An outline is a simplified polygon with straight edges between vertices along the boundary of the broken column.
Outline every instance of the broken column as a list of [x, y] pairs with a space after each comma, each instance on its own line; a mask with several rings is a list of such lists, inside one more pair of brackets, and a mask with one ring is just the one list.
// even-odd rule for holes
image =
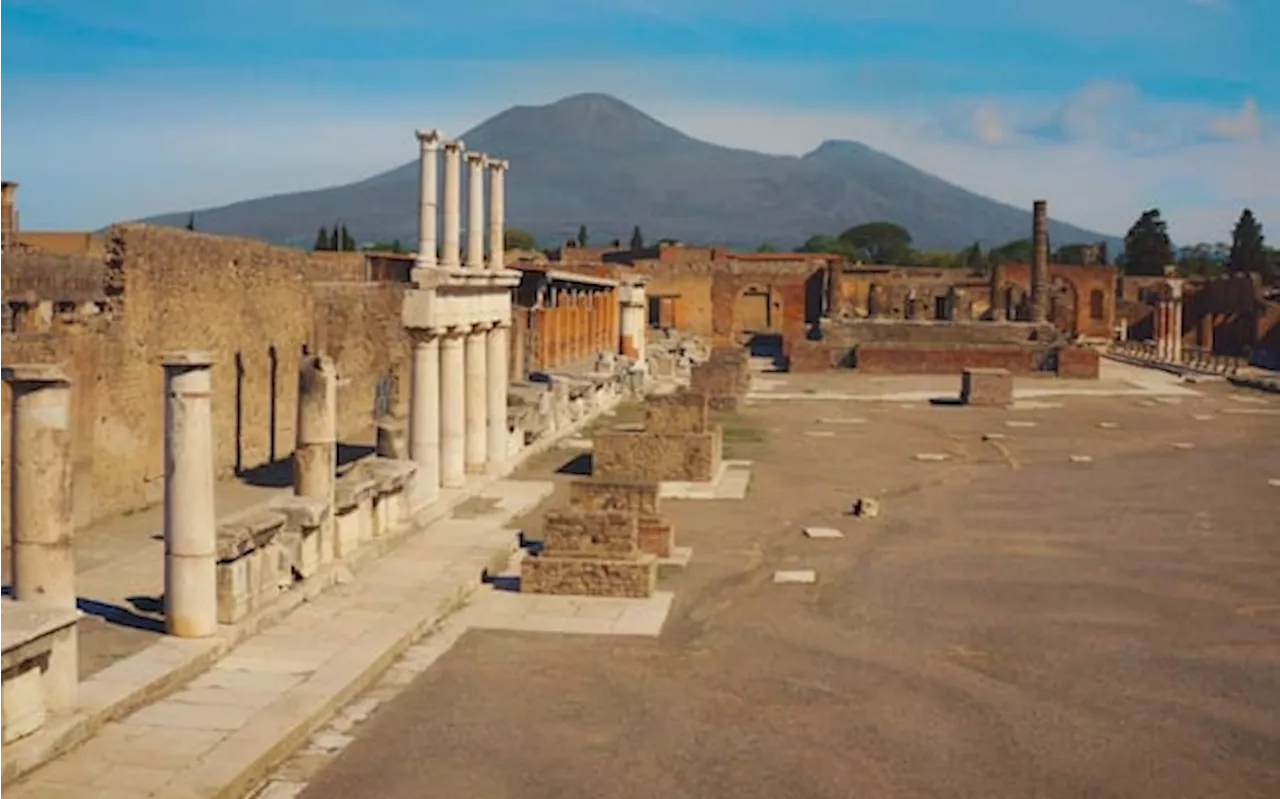
[[468, 168], [468, 215], [466, 268], [480, 269], [484, 267], [484, 243], [485, 237], [484, 214], [484, 175], [486, 158], [482, 153], [470, 152], [465, 155]]
[[295, 495], [321, 500], [332, 505], [336, 477], [337, 459], [336, 419], [337, 415], [337, 375], [335, 362], [329, 356], [319, 355], [305, 357], [299, 367], [297, 418], [297, 438], [293, 459], [293, 489]]
[[502, 269], [505, 265], [505, 174], [509, 164], [507, 160], [493, 159], [488, 162], [490, 173], [489, 255], [488, 267], [492, 269]]
[[1043, 323], [1047, 320], [1049, 283], [1048, 266], [1049, 255], [1048, 250], [1049, 246], [1047, 224], [1047, 203], [1043, 200], [1035, 200], [1033, 206], [1033, 248], [1030, 281], [1030, 322], [1035, 323]]
[[641, 363], [645, 361], [645, 326], [646, 298], [644, 285], [639, 283], [630, 283], [619, 287], [619, 297], [621, 309], [620, 330], [620, 350], [623, 355]]
[[4, 369], [4, 378], [12, 386], [10, 514], [12, 545], [12, 585], [14, 599], [74, 610], [76, 605], [73, 529], [71, 428], [71, 384], [62, 367], [55, 365], [16, 365]]
[[441, 351], [440, 338], [433, 329], [411, 329], [413, 344], [409, 429], [409, 455], [416, 465], [411, 504], [414, 509], [431, 504], [438, 499], [440, 486], [440, 403], [441, 399], [440, 364]]
[[470, 325], [449, 327], [440, 344], [440, 469], [442, 486], [452, 488], [462, 487], [465, 483], [466, 401], [466, 377], [464, 340], [470, 331]]
[[419, 177], [419, 229], [417, 253], [415, 260], [415, 268], [429, 268], [437, 266], [437, 199], [438, 191], [437, 170], [438, 152], [442, 138], [440, 130], [416, 131], [416, 136], [420, 146]]
[[483, 474], [486, 468], [487, 456], [487, 392], [488, 388], [486, 339], [490, 324], [475, 324], [465, 339], [465, 407], [464, 411], [465, 425], [465, 471], [469, 474]]
[[211, 402], [211, 354], [197, 351], [177, 351], [163, 356], [166, 383], [164, 536], [165, 540], [165, 584], [164, 607], [167, 633], [179, 637], [200, 637], [212, 635], [217, 631], [216, 559], [217, 531], [214, 498], [214, 459]]
[[451, 269], [460, 267], [460, 215], [461, 193], [461, 154], [465, 144], [462, 140], [444, 141], [444, 186], [443, 239], [440, 265]]
[[508, 337], [512, 328], [509, 323], [495, 323], [486, 334], [487, 382], [486, 392], [487, 452], [488, 468], [494, 472], [500, 472], [507, 461], [508, 441], [508, 421], [507, 407], [509, 343]]

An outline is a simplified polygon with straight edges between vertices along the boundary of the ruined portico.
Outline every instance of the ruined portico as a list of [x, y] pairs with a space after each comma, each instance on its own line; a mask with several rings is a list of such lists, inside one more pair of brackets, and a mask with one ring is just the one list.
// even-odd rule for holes
[[[417, 465], [413, 504], [420, 508], [438, 499], [441, 488], [462, 488], [467, 475], [501, 471], [508, 461], [507, 381], [511, 322], [511, 290], [519, 281], [519, 273], [504, 268], [502, 245], [504, 185], [507, 162], [489, 159], [481, 153], [466, 153], [462, 140], [446, 140], [439, 131], [419, 131], [420, 159], [419, 249], [412, 274], [412, 288], [405, 294], [401, 320], [413, 339], [409, 440], [410, 457]], [[464, 153], [468, 169], [468, 231], [465, 263], [460, 261], [461, 165]], [[443, 251], [436, 254], [437, 157], [444, 150]], [[486, 171], [490, 182], [487, 225], [484, 204]], [[489, 248], [485, 251], [486, 229]]]

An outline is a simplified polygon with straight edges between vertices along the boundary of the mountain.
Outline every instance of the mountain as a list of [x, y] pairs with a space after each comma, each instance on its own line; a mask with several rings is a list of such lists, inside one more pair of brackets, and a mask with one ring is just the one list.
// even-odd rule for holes
[[[584, 223], [596, 243], [617, 237], [627, 242], [636, 224], [650, 241], [666, 238], [753, 248], [765, 240], [788, 249], [814, 234], [834, 234], [862, 221], [889, 220], [907, 227], [919, 248], [957, 250], [977, 240], [989, 246], [1032, 235], [1030, 208], [1018, 208], [975, 194], [865, 145], [849, 141], [828, 141], [803, 157], [770, 155], [720, 146], [692, 138], [607, 95], [583, 93], [545, 106], [516, 106], [497, 115], [462, 135], [467, 148], [510, 160], [506, 198], [507, 226], [529, 230], [547, 247], [573, 236]], [[400, 239], [410, 249], [416, 241], [417, 165], [415, 161], [361, 181], [325, 189], [264, 197], [195, 212], [199, 231], [240, 235], [307, 247], [313, 243], [317, 228], [341, 219], [360, 241]], [[1051, 220], [1050, 235], [1053, 246], [1106, 239], [1117, 252], [1117, 239]], [[189, 210], [142, 220], [174, 227], [187, 224]]]

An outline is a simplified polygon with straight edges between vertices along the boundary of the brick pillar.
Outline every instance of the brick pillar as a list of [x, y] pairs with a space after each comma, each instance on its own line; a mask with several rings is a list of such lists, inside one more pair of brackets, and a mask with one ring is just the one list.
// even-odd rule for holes
[[1048, 258], [1047, 203], [1043, 200], [1036, 200], [1033, 205], [1033, 256], [1030, 280], [1030, 320], [1034, 323], [1043, 323], [1047, 320], [1049, 283], [1048, 268]]

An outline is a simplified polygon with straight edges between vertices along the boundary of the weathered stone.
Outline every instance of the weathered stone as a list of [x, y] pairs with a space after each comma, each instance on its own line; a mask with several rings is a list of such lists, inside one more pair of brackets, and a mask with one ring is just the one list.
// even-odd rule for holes
[[987, 369], [971, 368], [963, 370], [962, 379], [961, 401], [966, 405], [975, 406], [991, 406], [1002, 407], [1010, 405], [1013, 401], [1013, 376], [1008, 370], [999, 368]]
[[644, 598], [651, 596], [656, 586], [657, 570], [657, 558], [651, 555], [620, 559], [594, 558], [580, 558], [544, 554], [524, 559], [521, 566], [521, 591], [531, 593], [569, 595]]

